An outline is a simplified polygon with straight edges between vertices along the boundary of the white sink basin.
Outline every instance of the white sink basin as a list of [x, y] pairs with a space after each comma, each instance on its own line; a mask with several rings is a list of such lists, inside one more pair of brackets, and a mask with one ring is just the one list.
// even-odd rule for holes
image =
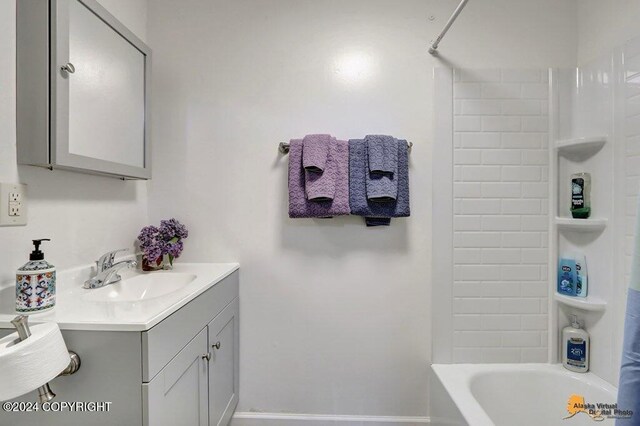
[[198, 277], [195, 274], [167, 272], [154, 272], [146, 274], [137, 274], [131, 277], [124, 278], [119, 282], [96, 289], [87, 290], [86, 294], [83, 295], [83, 299], [87, 301], [100, 302], [134, 302], [145, 301], [168, 295], [169, 294], [178, 291], [192, 282]]

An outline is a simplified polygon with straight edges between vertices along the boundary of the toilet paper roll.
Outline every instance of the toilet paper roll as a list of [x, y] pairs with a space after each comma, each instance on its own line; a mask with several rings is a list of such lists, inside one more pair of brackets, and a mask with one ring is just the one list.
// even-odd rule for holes
[[17, 332], [0, 339], [0, 401], [9, 400], [32, 391], [55, 378], [66, 368], [70, 361], [68, 351], [58, 325], [54, 323], [47, 323], [31, 326], [31, 335], [25, 341], [20, 341]]

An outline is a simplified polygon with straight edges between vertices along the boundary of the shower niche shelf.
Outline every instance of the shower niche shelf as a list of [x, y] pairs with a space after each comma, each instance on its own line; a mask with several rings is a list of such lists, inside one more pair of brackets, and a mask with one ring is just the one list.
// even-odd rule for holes
[[586, 137], [570, 139], [560, 140], [556, 142], [556, 148], [560, 154], [565, 156], [588, 157], [600, 151], [607, 142], [608, 138], [607, 136], [596, 136], [594, 137]]
[[556, 217], [555, 222], [559, 230], [563, 230], [587, 233], [596, 232], [601, 232], [606, 228], [608, 221], [607, 219], [603, 218], [577, 219], [565, 217]]
[[608, 302], [593, 296], [589, 296], [585, 298], [573, 297], [563, 295], [556, 292], [554, 295], [554, 299], [561, 304], [575, 308], [587, 311], [605, 311]]

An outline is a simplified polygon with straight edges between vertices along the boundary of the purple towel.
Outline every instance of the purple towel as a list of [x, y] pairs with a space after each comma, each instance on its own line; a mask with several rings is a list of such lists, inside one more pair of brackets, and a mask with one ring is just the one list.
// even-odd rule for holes
[[[305, 191], [308, 200], [317, 201], [328, 201], [334, 199], [338, 165], [334, 157], [336, 157], [338, 148], [336, 138], [332, 137], [326, 143], [326, 150], [328, 153], [323, 172], [314, 172], [305, 167]], [[305, 162], [305, 153], [307, 149], [306, 139], [303, 139], [303, 166]], [[315, 148], [318, 144], [314, 144], [314, 152], [318, 151]]]
[[305, 171], [302, 164], [303, 148], [302, 140], [291, 140], [289, 154], [288, 188], [289, 192], [289, 218], [322, 218], [350, 214], [349, 197], [349, 150], [347, 141], [336, 140], [336, 152], [332, 158], [336, 164], [336, 172], [335, 191], [333, 200], [325, 201], [311, 201], [306, 198], [305, 189]]
[[329, 150], [329, 146], [331, 139], [331, 135], [321, 134], [316, 134], [314, 135], [308, 135], [303, 138], [303, 157], [302, 155], [303, 166], [306, 171], [320, 173], [324, 171], [327, 162]]
[[398, 191], [398, 143], [396, 139], [391, 136], [377, 135], [367, 135], [365, 139], [368, 161], [368, 167], [366, 179], [366, 188], [368, 200], [376, 202], [391, 202], [396, 200]]

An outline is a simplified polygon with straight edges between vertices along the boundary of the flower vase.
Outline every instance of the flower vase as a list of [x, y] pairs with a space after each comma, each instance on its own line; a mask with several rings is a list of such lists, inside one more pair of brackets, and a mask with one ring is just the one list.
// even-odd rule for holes
[[142, 263], [142, 270], [148, 272], [152, 271], [167, 270], [173, 270], [173, 255], [165, 254], [152, 261], [151, 261], [145, 256], [143, 256]]

